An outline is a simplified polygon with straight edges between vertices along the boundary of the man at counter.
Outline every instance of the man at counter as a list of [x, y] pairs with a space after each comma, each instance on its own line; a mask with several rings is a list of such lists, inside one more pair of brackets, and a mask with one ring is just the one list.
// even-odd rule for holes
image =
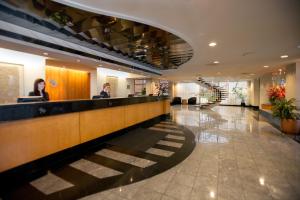
[[104, 85], [103, 83], [103, 89], [100, 93], [100, 98], [110, 98], [110, 84], [109, 83], [105, 83]]

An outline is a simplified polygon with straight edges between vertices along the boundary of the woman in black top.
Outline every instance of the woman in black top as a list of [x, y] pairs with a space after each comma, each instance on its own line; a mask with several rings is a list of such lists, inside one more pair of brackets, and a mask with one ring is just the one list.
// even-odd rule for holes
[[29, 95], [30, 96], [42, 96], [44, 101], [49, 101], [49, 96], [47, 92], [45, 90], [45, 85], [46, 85], [44, 80], [42, 79], [36, 79], [34, 83], [34, 91], [30, 92]]
[[110, 98], [110, 84], [109, 83], [105, 83], [103, 86], [103, 89], [100, 93], [100, 98]]

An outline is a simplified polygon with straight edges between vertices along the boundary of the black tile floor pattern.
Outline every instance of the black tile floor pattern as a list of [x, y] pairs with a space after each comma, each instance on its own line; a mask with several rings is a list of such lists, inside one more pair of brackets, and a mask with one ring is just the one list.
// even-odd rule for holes
[[[109, 189], [122, 186], [143, 180], [163, 172], [171, 168], [184, 160], [193, 150], [195, 146], [195, 141], [194, 134], [185, 128], [168, 121], [164, 121], [149, 128], [138, 128], [118, 137], [109, 140], [97, 151], [86, 155], [78, 161], [60, 167], [49, 171], [49, 174], [37, 179], [30, 183], [27, 183], [17, 188], [5, 191], [2, 195], [2, 199], [20, 199], [24, 200], [47, 199], [59, 200], [76, 199]], [[109, 170], [113, 172], [111, 176], [100, 178], [88, 172], [92, 166], [99, 166], [103, 172]], [[45, 179], [52, 179], [48, 183]], [[52, 188], [59, 187], [59, 190]], [[81, 167], [77, 163], [82, 163]]]

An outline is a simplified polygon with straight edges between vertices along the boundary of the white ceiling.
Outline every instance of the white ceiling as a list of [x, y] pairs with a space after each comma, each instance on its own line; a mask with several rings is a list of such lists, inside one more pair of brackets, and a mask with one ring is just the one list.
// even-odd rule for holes
[[[211, 77], [216, 76], [221, 77], [248, 78], [240, 73], [254, 73], [258, 75], [271, 71], [285, 64], [293, 62], [300, 58], [300, 48], [296, 48], [300, 43], [300, 0], [184, 0], [150, 0], [71, 0], [56, 0], [59, 2], [90, 11], [137, 21], [158, 27], [173, 33], [183, 38], [193, 47], [194, 55], [190, 61], [176, 70], [169, 70], [164, 72], [164, 76], [174, 80], [190, 80], [195, 78], [195, 76]], [[212, 48], [208, 46], [209, 41], [214, 41], [218, 43], [217, 47]], [[217, 65], [206, 65], [216, 60], [221, 63]], [[286, 59], [281, 59], [280, 56], [286, 54], [290, 56]], [[264, 65], [269, 65], [269, 68], [263, 68]], [[243, 54], [249, 54], [244, 57]]]

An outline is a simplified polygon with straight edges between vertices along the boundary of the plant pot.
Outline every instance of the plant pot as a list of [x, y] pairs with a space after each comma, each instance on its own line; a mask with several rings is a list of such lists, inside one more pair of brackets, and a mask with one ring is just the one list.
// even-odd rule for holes
[[281, 128], [282, 132], [286, 133], [287, 134], [300, 134], [300, 120], [288, 119], [282, 119], [281, 122]]
[[272, 104], [262, 104], [261, 107], [262, 109], [267, 110], [272, 110], [272, 106], [273, 108]]

